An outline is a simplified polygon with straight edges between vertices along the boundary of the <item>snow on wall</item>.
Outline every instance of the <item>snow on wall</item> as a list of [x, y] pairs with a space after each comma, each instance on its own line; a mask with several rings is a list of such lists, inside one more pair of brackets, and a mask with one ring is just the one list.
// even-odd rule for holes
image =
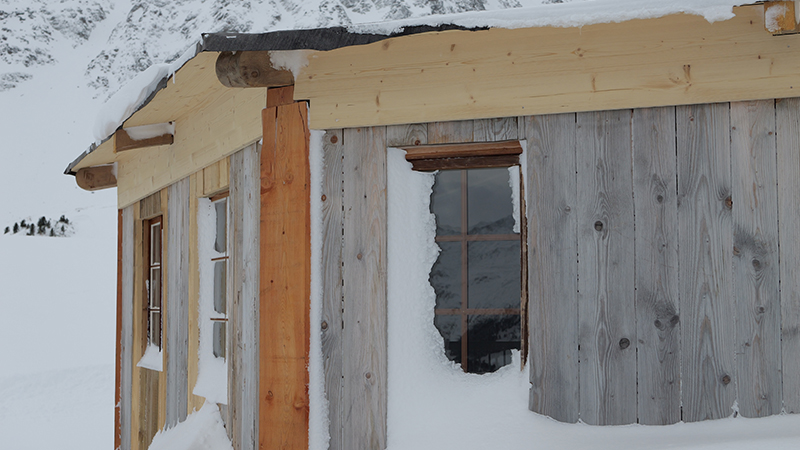
[[198, 377], [192, 393], [205, 398], [209, 402], [227, 404], [227, 363], [225, 359], [217, 357], [213, 354], [213, 326], [211, 318], [223, 318], [224, 316], [214, 310], [214, 264], [211, 258], [216, 258], [224, 255], [215, 251], [214, 246], [216, 235], [216, 213], [214, 204], [207, 198], [199, 198], [198, 203], [198, 215], [197, 219], [198, 231], [199, 285], [198, 317], [199, 325], [198, 368]]
[[171, 428], [157, 432], [148, 448], [150, 450], [233, 450], [232, 444], [227, 436], [219, 410], [215, 404], [207, 401], [200, 410], [192, 413], [182, 422]]
[[161, 372], [163, 369], [163, 353], [161, 348], [154, 344], [148, 344], [143, 355], [135, 366]]

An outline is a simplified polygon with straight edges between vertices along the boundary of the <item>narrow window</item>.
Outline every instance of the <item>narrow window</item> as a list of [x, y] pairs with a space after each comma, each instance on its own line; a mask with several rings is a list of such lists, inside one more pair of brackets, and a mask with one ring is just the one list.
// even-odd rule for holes
[[146, 281], [147, 305], [147, 318], [146, 316], [147, 340], [149, 345], [153, 345], [161, 349], [162, 333], [162, 314], [161, 310], [163, 294], [162, 273], [162, 216], [158, 216], [145, 222], [148, 241], [148, 254], [147, 258], [148, 264], [148, 277]]
[[215, 234], [214, 249], [215, 255], [212, 259], [214, 273], [213, 304], [215, 314], [211, 317], [212, 325], [212, 331], [213, 353], [216, 358], [226, 358], [227, 296], [227, 266], [228, 262], [227, 235], [228, 198], [224, 197], [213, 202], [215, 214]]

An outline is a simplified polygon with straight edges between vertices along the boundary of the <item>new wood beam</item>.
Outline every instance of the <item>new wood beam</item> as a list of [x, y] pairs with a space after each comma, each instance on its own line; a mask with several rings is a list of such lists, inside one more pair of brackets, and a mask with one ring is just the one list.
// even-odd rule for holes
[[75, 176], [78, 186], [85, 190], [90, 191], [100, 190], [117, 186], [117, 181], [114, 171], [113, 165], [104, 165], [102, 166], [98, 166], [79, 169]]
[[273, 67], [268, 51], [247, 51], [243, 52], [221, 52], [216, 61], [216, 73], [219, 80], [225, 87], [280, 87], [294, 84], [294, 77], [291, 71], [283, 69], [277, 69]]
[[174, 144], [174, 135], [169, 133], [143, 139], [134, 139], [126, 129], [120, 129], [116, 131], [114, 139], [115, 140], [114, 151], [116, 153], [123, 151], [149, 147]]

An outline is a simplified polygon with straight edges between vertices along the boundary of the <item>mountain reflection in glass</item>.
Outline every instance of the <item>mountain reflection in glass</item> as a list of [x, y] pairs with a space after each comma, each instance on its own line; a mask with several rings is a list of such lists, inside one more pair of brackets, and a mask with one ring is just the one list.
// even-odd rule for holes
[[520, 348], [521, 247], [520, 234], [513, 232], [514, 223], [510, 171], [505, 168], [445, 170], [437, 172], [431, 199], [431, 211], [436, 216], [437, 230], [436, 240], [441, 252], [430, 273], [430, 281], [436, 293], [436, 312], [434, 323], [443, 337], [445, 353], [450, 360], [461, 364], [465, 371], [473, 373], [492, 372], [511, 362], [511, 350]]

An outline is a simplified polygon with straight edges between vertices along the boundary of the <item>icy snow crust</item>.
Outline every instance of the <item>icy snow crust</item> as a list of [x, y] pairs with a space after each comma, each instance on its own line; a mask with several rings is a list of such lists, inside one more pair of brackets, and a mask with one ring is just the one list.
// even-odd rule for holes
[[221, 416], [216, 404], [207, 401], [200, 410], [192, 413], [182, 422], [171, 428], [159, 431], [153, 439], [147, 450], [234, 450], [227, 436]]

